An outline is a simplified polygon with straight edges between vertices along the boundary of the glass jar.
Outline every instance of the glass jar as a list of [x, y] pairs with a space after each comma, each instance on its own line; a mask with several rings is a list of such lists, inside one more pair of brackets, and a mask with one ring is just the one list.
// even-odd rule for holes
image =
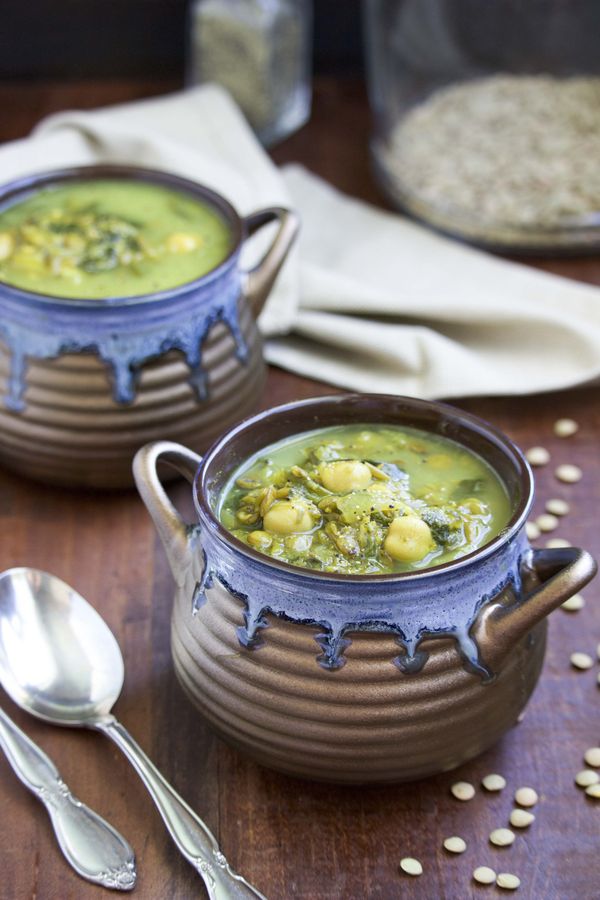
[[372, 151], [375, 173], [393, 203], [439, 229], [492, 248], [521, 251], [594, 249], [600, 244], [600, 59], [597, 40], [600, 29], [600, 4], [594, 0], [488, 0], [483, 10], [480, 0], [363, 0], [369, 94], [374, 120]]
[[231, 93], [263, 144], [271, 145], [294, 131], [306, 122], [310, 114], [311, 95], [312, 25], [312, 0], [194, 0], [190, 9], [190, 31], [187, 79], [189, 84], [217, 82]]

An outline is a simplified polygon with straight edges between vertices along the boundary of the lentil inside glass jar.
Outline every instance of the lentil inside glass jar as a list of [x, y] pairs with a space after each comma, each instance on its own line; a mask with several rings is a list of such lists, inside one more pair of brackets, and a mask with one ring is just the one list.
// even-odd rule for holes
[[596, 48], [600, 28], [600, 5], [593, 0], [538, 0], [526, 4], [512, 0], [490, 0], [482, 16], [480, 4], [472, 0], [364, 0], [364, 12], [369, 92], [374, 121], [372, 152], [376, 175], [393, 202], [409, 213], [442, 230], [492, 248], [529, 251], [596, 248], [600, 242], [600, 56]]

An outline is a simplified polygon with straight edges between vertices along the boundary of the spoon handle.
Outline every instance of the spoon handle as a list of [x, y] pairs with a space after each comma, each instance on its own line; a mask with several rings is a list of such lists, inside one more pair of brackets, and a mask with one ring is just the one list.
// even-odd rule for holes
[[133, 850], [126, 840], [107, 822], [72, 795], [50, 758], [30, 739], [22, 732], [4, 711], [0, 708], [0, 745], [13, 769], [23, 784], [46, 806], [60, 847], [66, 859], [80, 876], [103, 887], [118, 890], [132, 890], [136, 881], [135, 858]]
[[166, 826], [179, 850], [201, 876], [211, 900], [246, 900], [250, 898], [267, 899], [243, 878], [232, 870], [208, 827], [176, 792], [122, 725], [112, 717], [95, 722], [93, 726], [112, 739], [133, 765], [144, 783], [161, 815]]

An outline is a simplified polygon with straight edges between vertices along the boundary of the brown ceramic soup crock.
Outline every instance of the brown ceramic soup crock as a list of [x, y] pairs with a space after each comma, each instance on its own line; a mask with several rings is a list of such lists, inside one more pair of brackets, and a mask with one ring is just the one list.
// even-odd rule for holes
[[[500, 432], [479, 419], [447, 405], [394, 396], [342, 395], [293, 403], [261, 413], [230, 429], [202, 458], [171, 441], [150, 444], [138, 452], [134, 464], [135, 480], [163, 541], [177, 585], [172, 624], [172, 649], [176, 672], [187, 694], [223, 738], [266, 766], [297, 776], [346, 783], [409, 781], [454, 768], [482, 752], [515, 723], [536, 684], [544, 658], [548, 614], [593, 577], [596, 567], [589, 553], [575, 548], [531, 550], [524, 529], [533, 496], [533, 477], [521, 452]], [[319, 427], [352, 423], [408, 425], [450, 438], [485, 458], [503, 481], [511, 502], [511, 517], [502, 532], [481, 548], [452, 562], [404, 574], [344, 576], [307, 570], [264, 556], [225, 531], [214, 512], [230, 474], [246, 459], [273, 442]], [[156, 473], [159, 460], [180, 471], [193, 483], [198, 522], [186, 524], [168, 499]]]
[[[133, 296], [88, 299], [66, 298], [20, 289], [0, 280], [0, 464], [41, 481], [62, 485], [110, 488], [131, 484], [131, 457], [147, 441], [168, 437], [204, 450], [225, 428], [254, 411], [263, 390], [265, 371], [257, 319], [297, 231], [299, 218], [292, 211], [274, 206], [241, 218], [225, 198], [203, 185], [166, 172], [121, 165], [94, 165], [47, 172], [22, 178], [0, 188], [0, 212], [42, 190], [102, 179], [142, 182], [176, 191], [205, 205], [226, 224], [230, 237], [230, 251], [224, 260], [200, 278], [165, 290]], [[239, 259], [246, 238], [272, 221], [279, 226], [262, 260], [248, 272]]]

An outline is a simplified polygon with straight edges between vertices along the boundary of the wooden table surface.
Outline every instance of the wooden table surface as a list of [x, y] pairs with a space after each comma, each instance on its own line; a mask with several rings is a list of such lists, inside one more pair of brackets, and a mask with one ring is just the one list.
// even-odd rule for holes
[[[595, 656], [600, 634], [599, 586], [595, 581], [584, 593], [586, 605], [578, 614], [558, 610], [551, 616], [549, 648], [543, 674], [523, 720], [492, 750], [457, 771], [415, 784], [358, 789], [300, 782], [259, 768], [215, 737], [184, 696], [172, 672], [169, 644], [172, 580], [159, 539], [142, 504], [133, 491], [105, 494], [61, 491], [37, 485], [4, 471], [0, 472], [0, 569], [25, 564], [50, 570], [73, 585], [98, 608], [118, 638], [126, 663], [125, 687], [115, 711], [167, 777], [214, 831], [231, 864], [273, 900], [354, 900], [401, 897], [448, 900], [503, 895], [501, 889], [473, 885], [471, 871], [482, 863], [521, 876], [519, 896], [533, 900], [589, 900], [600, 897], [600, 804], [586, 798], [573, 782], [586, 748], [600, 743], [600, 665], [581, 673], [570, 668], [569, 655], [577, 649]], [[162, 900], [205, 896], [198, 877], [174, 848], [153, 806], [125, 759], [101, 735], [47, 726], [22, 714], [3, 694], [2, 706], [52, 756], [75, 793], [119, 828], [136, 849], [139, 875], [135, 897]], [[457, 404], [497, 424], [523, 447], [543, 443], [552, 453], [552, 465], [537, 471], [537, 513], [549, 497], [565, 497], [573, 508], [556, 533], [600, 556], [600, 393], [597, 388], [520, 398], [470, 399]], [[78, 879], [61, 858], [43, 808], [18, 782], [3, 757], [0, 761], [0, 895], [4, 900], [100, 897], [100, 889]], [[273, 152], [277, 163], [297, 159], [347, 192], [383, 205], [368, 171], [369, 118], [362, 88], [358, 83], [319, 80], [311, 123]], [[174, 86], [163, 82], [114, 82], [0, 86], [0, 139], [20, 137], [45, 113], [70, 106], [92, 106], [154, 94]], [[513, 790], [522, 785], [532, 785], [541, 795], [534, 824], [509, 849], [494, 849], [486, 840], [491, 829], [507, 824]], [[331, 391], [323, 384], [271, 369], [262, 406]], [[502, 772], [509, 785], [500, 795], [479, 792], [469, 804], [455, 801], [448, 789], [460, 778], [477, 784], [486, 773]], [[541, 268], [600, 285], [600, 261], [589, 259], [530, 261]], [[553, 464], [575, 462], [583, 469], [583, 481], [570, 487], [554, 480]], [[557, 416], [573, 416], [581, 426], [576, 436], [560, 440], [553, 435], [552, 425]], [[469, 844], [466, 854], [452, 858], [440, 848], [444, 837], [461, 834]], [[414, 880], [397, 870], [403, 856], [416, 856], [424, 863], [424, 876]], [[189, 487], [178, 483], [171, 495], [190, 516]]]

